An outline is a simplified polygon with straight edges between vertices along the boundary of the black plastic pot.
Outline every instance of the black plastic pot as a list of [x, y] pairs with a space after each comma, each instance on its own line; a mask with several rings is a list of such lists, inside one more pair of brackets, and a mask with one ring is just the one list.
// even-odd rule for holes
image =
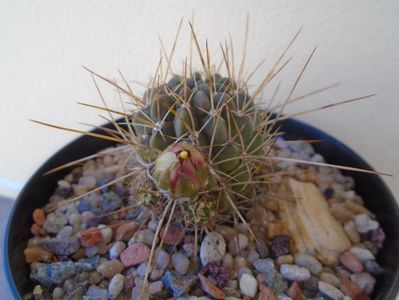
[[[30, 230], [32, 222], [32, 213], [35, 208], [44, 206], [53, 192], [59, 179], [66, 175], [67, 170], [48, 176], [42, 176], [46, 171], [71, 161], [94, 153], [114, 143], [82, 136], [63, 148], [47, 161], [41, 167], [30, 179], [18, 197], [16, 201], [8, 222], [5, 238], [4, 257], [5, 272], [12, 295], [16, 299], [20, 299], [24, 293], [31, 291], [33, 286], [29, 278], [29, 266], [25, 263], [23, 252], [31, 235]], [[373, 299], [395, 299], [398, 294], [399, 283], [399, 210], [396, 201], [384, 183], [378, 176], [352, 172], [343, 172], [354, 177], [356, 184], [356, 192], [362, 196], [368, 208], [376, 215], [386, 234], [386, 241], [384, 247], [378, 255], [377, 260], [387, 273], [378, 279]], [[287, 139], [322, 139], [323, 143], [314, 144], [316, 151], [323, 155], [328, 162], [338, 164], [367, 169], [372, 169], [360, 156], [334, 138], [313, 127], [295, 120], [288, 120], [281, 125]]]

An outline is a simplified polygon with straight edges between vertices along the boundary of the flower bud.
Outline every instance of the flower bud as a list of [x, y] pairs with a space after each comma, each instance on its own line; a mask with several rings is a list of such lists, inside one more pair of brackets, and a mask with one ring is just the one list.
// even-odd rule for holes
[[158, 188], [160, 189], [169, 191], [173, 195], [179, 197], [195, 197], [201, 190], [205, 188], [208, 182], [208, 170], [202, 153], [194, 146], [185, 142], [181, 142], [181, 143], [170, 146], [156, 159], [153, 174]]

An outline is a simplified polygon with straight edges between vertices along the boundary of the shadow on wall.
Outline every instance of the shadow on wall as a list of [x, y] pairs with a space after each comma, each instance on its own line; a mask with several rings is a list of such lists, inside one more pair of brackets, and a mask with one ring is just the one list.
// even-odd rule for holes
[[[2, 283], [6, 283], [6, 280], [4, 272], [3, 250], [4, 244], [4, 230], [5, 232], [7, 222], [13, 205], [13, 201], [11, 199], [2, 197], [0, 195], [0, 282]], [[0, 291], [1, 299], [7, 300], [12, 298], [9, 292], [8, 288], [6, 284], [0, 284]]]

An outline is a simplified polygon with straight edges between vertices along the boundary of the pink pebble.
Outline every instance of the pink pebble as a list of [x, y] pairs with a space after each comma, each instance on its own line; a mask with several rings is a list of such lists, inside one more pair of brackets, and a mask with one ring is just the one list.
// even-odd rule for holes
[[358, 259], [356, 255], [355, 255], [349, 251], [345, 252], [339, 257], [339, 262], [349, 270], [354, 273], [359, 273], [363, 272], [364, 268], [362, 262]]
[[120, 256], [121, 261], [124, 266], [128, 267], [139, 264], [148, 260], [150, 255], [150, 248], [146, 245], [142, 243], [135, 243], [130, 246], [123, 251]]

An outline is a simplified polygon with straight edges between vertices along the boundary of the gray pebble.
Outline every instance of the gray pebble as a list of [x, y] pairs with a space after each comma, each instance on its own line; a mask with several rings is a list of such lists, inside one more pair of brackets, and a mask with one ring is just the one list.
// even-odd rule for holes
[[155, 265], [159, 268], [161, 269], [165, 269], [168, 265], [170, 260], [170, 254], [165, 251], [159, 248], [158, 248], [155, 253], [155, 257], [156, 257], [155, 261]]
[[138, 266], [136, 271], [139, 276], [143, 277], [145, 276], [148, 264], [148, 262], [144, 262], [142, 263], [138, 265], [140, 266]]
[[326, 296], [330, 299], [334, 300], [338, 300], [343, 299], [344, 295], [340, 290], [328, 283], [321, 281], [320, 280], [318, 285], [320, 292]]
[[[135, 243], [140, 242], [145, 244], [149, 246], [152, 246], [153, 241], [155, 237], [155, 233], [149, 229], [145, 229], [143, 230], [137, 231], [129, 241], [128, 244], [129, 246]], [[158, 242], [158, 237], [157, 240]]]
[[86, 296], [87, 296], [100, 300], [107, 300], [108, 298], [108, 294], [107, 289], [102, 289], [95, 285], [91, 285], [88, 290], [86, 294]]
[[365, 273], [352, 274], [350, 277], [353, 282], [359, 287], [364, 290], [367, 294], [371, 294], [374, 288], [375, 282], [376, 282], [375, 278], [371, 275], [367, 273], [363, 272]]
[[176, 271], [182, 275], [184, 275], [187, 273], [190, 263], [190, 262], [186, 256], [181, 253], [174, 253], [172, 256], [172, 262], [174, 267]]
[[142, 295], [142, 288], [138, 286], [135, 286], [132, 291], [132, 295], [130, 300], [147, 300], [151, 299], [149, 297], [148, 289], [145, 289], [145, 290]]
[[240, 279], [243, 274], [251, 274], [252, 276], [252, 271], [248, 268], [244, 267], [241, 267], [238, 271], [238, 279]]
[[[186, 256], [190, 258], [194, 256], [195, 254], [195, 244], [193, 243], [188, 243], [183, 245], [183, 249]], [[199, 247], [198, 246], [197, 249], [197, 253], [199, 249]]]
[[209, 263], [213, 262], [220, 263], [222, 260], [226, 252], [226, 244], [224, 239], [222, 235], [216, 232], [209, 232], [202, 241], [200, 249], [200, 257], [202, 265], [205, 266]]
[[369, 260], [374, 260], [375, 258], [373, 254], [367, 249], [362, 248], [358, 247], [354, 247], [350, 249], [350, 253], [351, 251], [359, 260], [363, 262]]
[[301, 281], [305, 281], [309, 279], [311, 275], [309, 271], [305, 268], [294, 265], [284, 264], [280, 266], [280, 272], [283, 277], [287, 279], [292, 281], [296, 281], [300, 282]]
[[248, 262], [252, 263], [258, 259], [260, 258], [260, 257], [257, 251], [255, 250], [250, 250], [248, 253], [248, 254], [247, 258]]
[[67, 223], [67, 219], [63, 215], [52, 213], [51, 213], [47, 215], [46, 220], [43, 225], [43, 227], [47, 232], [52, 233], [58, 233]]
[[163, 289], [163, 285], [162, 281], [156, 281], [149, 284], [148, 289], [149, 294], [153, 295], [156, 294], [161, 293]]
[[367, 271], [368, 272], [373, 275], [380, 275], [384, 273], [384, 271], [380, 266], [375, 260], [369, 260], [364, 262], [364, 265]]
[[66, 256], [70, 255], [76, 252], [80, 247], [80, 242], [78, 238], [76, 237], [71, 237], [67, 238], [52, 238], [43, 240], [40, 244], [42, 247], [52, 252], [57, 255]]
[[278, 294], [277, 296], [277, 300], [291, 300], [293, 299], [284, 294]]
[[116, 299], [117, 297], [121, 292], [124, 286], [124, 276], [120, 274], [116, 274], [111, 280], [109, 284], [108, 291], [108, 295], [110, 299]]
[[294, 260], [296, 265], [303, 267], [309, 270], [313, 275], [317, 275], [320, 274], [323, 268], [319, 261], [314, 257], [310, 255], [304, 253], [300, 253], [296, 255], [295, 256]]
[[52, 296], [53, 294], [53, 299], [55, 300], [62, 299], [65, 293], [64, 289], [60, 287], [56, 287], [53, 291]]
[[273, 260], [269, 259], [258, 259], [253, 262], [253, 264], [256, 270], [261, 273], [266, 274], [270, 274], [275, 271], [274, 270], [275, 268]]
[[239, 233], [237, 236], [230, 240], [228, 247], [229, 251], [234, 255], [238, 255], [239, 254], [244, 250], [245, 250], [248, 245], [248, 238], [246, 235]]
[[147, 224], [148, 228], [149, 229], [154, 232], [156, 231], [158, 225], [158, 221], [154, 220], [152, 220]]
[[99, 247], [95, 245], [91, 245], [93, 246], [89, 246], [85, 248], [85, 255], [89, 258], [94, 257], [95, 255], [99, 253]]

